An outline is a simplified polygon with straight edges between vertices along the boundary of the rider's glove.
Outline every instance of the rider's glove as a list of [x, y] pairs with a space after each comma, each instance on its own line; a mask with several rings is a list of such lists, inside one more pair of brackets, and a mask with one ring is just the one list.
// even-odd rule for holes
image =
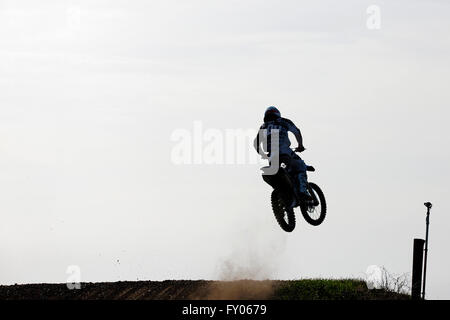
[[304, 147], [305, 146], [299, 146], [293, 150], [296, 152], [302, 152], [306, 150]]

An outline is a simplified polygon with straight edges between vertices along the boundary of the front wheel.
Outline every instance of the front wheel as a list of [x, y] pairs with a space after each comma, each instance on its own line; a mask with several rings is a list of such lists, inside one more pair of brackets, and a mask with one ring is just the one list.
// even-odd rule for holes
[[277, 190], [273, 190], [271, 197], [271, 202], [273, 211], [276, 219], [278, 223], [283, 230], [287, 232], [291, 232], [294, 230], [296, 223], [295, 218], [295, 214], [293, 209], [286, 209], [286, 206], [282, 198]]
[[324, 195], [321, 189], [317, 185], [313, 183], [309, 183], [309, 187], [308, 187], [310, 194], [318, 201], [313, 201], [301, 204], [301, 211], [304, 218], [308, 223], [314, 226], [318, 226], [324, 221], [326, 214], [327, 207]]

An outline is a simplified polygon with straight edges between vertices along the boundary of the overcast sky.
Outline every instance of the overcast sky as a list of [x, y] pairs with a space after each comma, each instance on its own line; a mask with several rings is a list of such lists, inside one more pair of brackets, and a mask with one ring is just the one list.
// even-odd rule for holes
[[[450, 298], [449, 216], [450, 146], [449, 106], [450, 60], [450, 3], [446, 1], [336, 1], [97, 1], [0, 1], [0, 283], [66, 282], [68, 265], [79, 265], [83, 281], [190, 279], [224, 279], [240, 277], [284, 279], [326, 277], [364, 277], [368, 265], [384, 266], [393, 273], [411, 273], [413, 237], [425, 237], [425, 201], [434, 202], [431, 219], [427, 291], [429, 298]], [[328, 216], [320, 227], [309, 226], [299, 214], [297, 228], [290, 235], [279, 228], [270, 209], [270, 188], [261, 178], [258, 165], [175, 165], [171, 158], [173, 131], [179, 129], [193, 130], [194, 121], [200, 120], [205, 129], [258, 129], [266, 106], [275, 105], [302, 130], [306, 150], [301, 157], [318, 169], [308, 177], [322, 187], [328, 202]], [[367, 9], [371, 4], [380, 7], [380, 29], [367, 28]]]

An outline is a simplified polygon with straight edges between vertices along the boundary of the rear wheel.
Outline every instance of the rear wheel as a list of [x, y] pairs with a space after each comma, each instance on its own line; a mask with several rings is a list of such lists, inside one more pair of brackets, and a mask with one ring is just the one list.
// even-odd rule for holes
[[287, 232], [291, 232], [294, 230], [296, 222], [295, 219], [295, 214], [293, 209], [286, 209], [286, 205], [282, 198], [277, 190], [273, 190], [271, 197], [271, 202], [273, 211], [276, 219], [278, 223], [283, 230]]
[[321, 189], [317, 185], [313, 183], [309, 183], [309, 191], [311, 195], [315, 194], [314, 195], [318, 202], [314, 203], [310, 202], [306, 203], [303, 202], [300, 207], [301, 207], [301, 211], [303, 216], [308, 223], [314, 226], [318, 226], [324, 221], [326, 214], [327, 207], [324, 195]]

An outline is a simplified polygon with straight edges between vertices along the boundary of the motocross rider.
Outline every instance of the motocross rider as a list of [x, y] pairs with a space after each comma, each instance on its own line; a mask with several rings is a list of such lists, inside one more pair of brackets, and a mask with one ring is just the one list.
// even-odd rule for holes
[[[278, 129], [279, 139], [279, 163], [285, 163], [291, 176], [298, 178], [295, 181], [299, 196], [304, 199], [309, 199], [311, 198], [307, 190], [307, 184], [306, 163], [294, 152], [301, 152], [305, 150], [301, 133], [300, 131], [290, 119], [282, 118], [280, 112], [275, 106], [271, 106], [266, 109], [264, 116], [264, 122], [260, 128], [263, 138], [261, 142], [259, 139], [260, 135], [258, 134], [254, 141], [254, 146], [257, 152], [264, 158], [270, 160], [272, 155], [271, 144], [271, 130]], [[298, 145], [293, 151], [290, 147], [291, 143], [288, 136], [289, 131], [295, 135]], [[292, 208], [297, 205], [295, 198], [290, 206]], [[261, 143], [268, 154], [265, 153], [260, 147]]]

